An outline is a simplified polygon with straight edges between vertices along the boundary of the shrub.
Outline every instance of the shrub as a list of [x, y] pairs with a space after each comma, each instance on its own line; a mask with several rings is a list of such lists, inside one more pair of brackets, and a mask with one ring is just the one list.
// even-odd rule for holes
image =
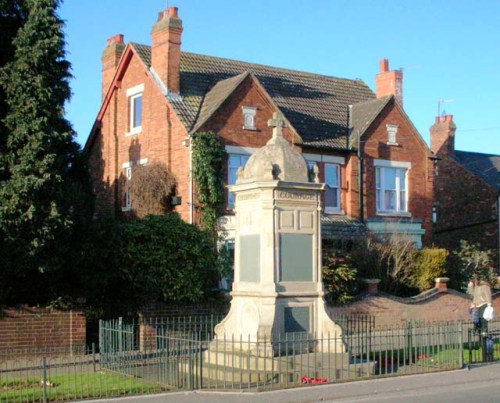
[[480, 244], [471, 244], [464, 240], [460, 241], [460, 249], [451, 253], [448, 264], [448, 268], [450, 280], [450, 287], [466, 292], [468, 282], [474, 277], [478, 277], [482, 280], [489, 282], [492, 286], [496, 285], [496, 277], [494, 269], [494, 262], [492, 250], [481, 250]]
[[135, 214], [139, 217], [144, 217], [149, 214], [164, 214], [169, 208], [169, 197], [172, 193], [175, 183], [175, 179], [164, 164], [158, 163], [153, 163], [148, 165], [138, 165], [133, 167], [133, 174], [130, 183], [130, 191], [132, 203]]
[[413, 257], [412, 271], [409, 280], [409, 285], [416, 288], [421, 292], [432, 288], [434, 284], [435, 278], [444, 276], [446, 272], [446, 265], [448, 253], [446, 249], [431, 248], [433, 249], [424, 249], [414, 252]]
[[353, 265], [349, 255], [341, 255], [333, 253], [327, 257], [327, 262], [322, 271], [324, 284], [326, 293], [325, 298], [327, 302], [333, 305], [350, 303], [358, 292], [357, 275], [357, 269]]
[[149, 215], [144, 220], [135, 220], [121, 224], [119, 230], [119, 269], [127, 279], [128, 283], [133, 285], [133, 298], [140, 302], [148, 302], [154, 299], [158, 299], [168, 302], [194, 302], [202, 299], [211, 289], [215, 288], [218, 279], [217, 264], [217, 255], [211, 234], [200, 230], [196, 226], [183, 222], [175, 212], [160, 216]]

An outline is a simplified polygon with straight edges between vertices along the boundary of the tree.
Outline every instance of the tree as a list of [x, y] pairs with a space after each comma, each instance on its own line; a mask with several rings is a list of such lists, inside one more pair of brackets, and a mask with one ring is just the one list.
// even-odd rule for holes
[[3, 174], [0, 178], [0, 252], [5, 260], [1, 279], [6, 290], [5, 281], [19, 283], [24, 280], [28, 299], [37, 299], [44, 286], [38, 281], [51, 283], [47, 277], [63, 266], [60, 250], [62, 242], [70, 233], [72, 225], [71, 210], [66, 193], [71, 179], [71, 169], [74, 164], [78, 149], [71, 126], [64, 116], [64, 104], [70, 97], [70, 63], [65, 59], [63, 23], [56, 13], [60, 0], [26, 0], [21, 3], [27, 12], [24, 21], [12, 41], [14, 56], [0, 70], [0, 86], [4, 92], [7, 109], [4, 120], [5, 132]]
[[[25, 5], [23, 0], [0, 0], [0, 38], [3, 38], [0, 42], [0, 69], [8, 62], [12, 60], [14, 56], [14, 46], [12, 42], [18, 31], [25, 21], [26, 15]], [[6, 129], [4, 124], [4, 120], [7, 112], [6, 97], [5, 92], [0, 85], [0, 180], [4, 178], [6, 173], [5, 159], [3, 158], [6, 150]]]

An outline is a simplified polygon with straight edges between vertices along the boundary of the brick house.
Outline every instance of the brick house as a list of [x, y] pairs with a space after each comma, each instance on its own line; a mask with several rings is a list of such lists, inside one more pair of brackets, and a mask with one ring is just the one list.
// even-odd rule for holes
[[[267, 143], [273, 133], [267, 122], [275, 112], [281, 112], [285, 118], [284, 136], [297, 150], [301, 151], [311, 167], [318, 165], [320, 179], [327, 184], [323, 207], [323, 239], [352, 239], [363, 233], [365, 229], [380, 234], [399, 232], [407, 233], [419, 246], [430, 242], [432, 223], [433, 165], [428, 148], [404, 111], [402, 105], [402, 72], [389, 70], [388, 60], [382, 60], [376, 79], [376, 94], [361, 80], [344, 79], [190, 53], [181, 51], [182, 23], [174, 6], [159, 13], [158, 21], [153, 25], [150, 46], [124, 42], [123, 35], [117, 35], [109, 39], [102, 55], [102, 104], [85, 148], [97, 197], [99, 213], [119, 214], [134, 209], [127, 194], [127, 180], [131, 177], [133, 165], [163, 162], [177, 179], [175, 204], [172, 208], [187, 222], [196, 223], [198, 218], [195, 208], [195, 186], [191, 178], [191, 136], [198, 131], [213, 131], [221, 137], [228, 153], [226, 179], [228, 184], [234, 183], [237, 170], [255, 150]], [[233, 236], [232, 195], [227, 195], [227, 213], [223, 219], [229, 239]]]
[[462, 239], [472, 243], [479, 243], [482, 248], [493, 250], [498, 260], [499, 245], [500, 241], [499, 234], [500, 168], [500, 155], [487, 154], [455, 150], [455, 142], [456, 126], [451, 115], [444, 115], [436, 118], [435, 123], [430, 129], [431, 139], [431, 149], [438, 158], [435, 182], [433, 239], [436, 244], [451, 249], [457, 248]]

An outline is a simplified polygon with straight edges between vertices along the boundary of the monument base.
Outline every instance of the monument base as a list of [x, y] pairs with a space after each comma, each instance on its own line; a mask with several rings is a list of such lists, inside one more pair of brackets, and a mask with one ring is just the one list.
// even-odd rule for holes
[[328, 316], [323, 299], [319, 296], [287, 298], [278, 294], [270, 296], [240, 295], [234, 292], [230, 310], [227, 316], [215, 328], [215, 339], [209, 344], [217, 350], [227, 352], [249, 352], [252, 356], [261, 357], [273, 357], [292, 352], [312, 352], [339, 353], [345, 352], [345, 348], [342, 338], [342, 329]]

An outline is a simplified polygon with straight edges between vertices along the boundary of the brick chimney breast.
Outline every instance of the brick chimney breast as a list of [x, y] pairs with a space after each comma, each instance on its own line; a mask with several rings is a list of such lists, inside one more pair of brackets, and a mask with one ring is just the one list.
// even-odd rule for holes
[[178, 17], [178, 9], [175, 7], [171, 7], [166, 10], [161, 11], [158, 15], [158, 21], [153, 25], [151, 36], [152, 40], [151, 53], [151, 66], [170, 92], [176, 93], [180, 93], [180, 71], [181, 35], [183, 30], [182, 21]]
[[454, 153], [455, 149], [455, 138], [456, 126], [453, 120], [453, 115], [444, 115], [436, 117], [434, 125], [430, 129], [430, 147], [432, 152], [437, 155], [442, 154], [449, 155]]
[[122, 34], [117, 34], [107, 39], [105, 48], [102, 53], [101, 59], [102, 67], [102, 98], [103, 100], [108, 90], [117, 68], [119, 62], [125, 48], [124, 37]]
[[377, 99], [389, 95], [393, 95], [398, 103], [403, 107], [403, 72], [400, 70], [389, 70], [389, 59], [382, 59], [379, 63], [380, 70], [376, 77], [376, 93]]

